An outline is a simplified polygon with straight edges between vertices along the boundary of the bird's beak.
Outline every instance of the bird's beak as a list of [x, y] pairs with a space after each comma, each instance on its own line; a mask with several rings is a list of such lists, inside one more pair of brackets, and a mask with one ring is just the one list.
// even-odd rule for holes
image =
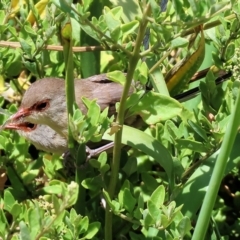
[[27, 108], [20, 108], [17, 112], [10, 117], [10, 121], [16, 121], [20, 119], [25, 117], [26, 116], [30, 115], [31, 113], [31, 111]]
[[3, 129], [8, 129], [19, 130], [20, 128], [20, 124], [14, 123], [15, 122], [11, 123], [7, 123], [7, 124], [3, 126], [2, 125]]

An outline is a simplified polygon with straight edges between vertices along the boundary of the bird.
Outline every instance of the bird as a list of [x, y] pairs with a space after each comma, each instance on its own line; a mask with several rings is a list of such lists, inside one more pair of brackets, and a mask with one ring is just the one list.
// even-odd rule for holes
[[68, 144], [67, 139], [56, 132], [51, 128], [47, 125], [35, 124], [28, 122], [23, 122], [19, 120], [19, 121], [12, 122], [8, 122], [4, 125], [3, 129], [15, 130], [18, 134], [34, 145], [38, 150], [41, 150], [45, 152], [54, 153], [60, 155], [68, 151]]
[[[11, 122], [16, 122], [20, 121], [40, 125], [47, 125], [58, 134], [67, 139], [68, 131], [68, 123], [65, 89], [65, 83], [63, 79], [50, 77], [41, 79], [33, 83], [24, 94], [21, 104], [17, 112], [10, 117]], [[90, 99], [97, 99], [97, 102], [102, 110], [109, 106], [109, 115], [116, 113], [115, 104], [120, 101], [123, 89], [121, 84], [110, 81], [105, 74], [100, 74], [84, 79], [77, 79], [74, 81], [76, 102], [81, 111], [86, 114], [87, 110], [81, 99], [83, 97]], [[37, 128], [44, 128], [41, 126], [37, 126]]]
[[[47, 152], [58, 153], [64, 153], [67, 149], [67, 118], [65, 94], [65, 83], [63, 79], [55, 78], [47, 78], [41, 79], [33, 83], [28, 90], [24, 94], [22, 102], [18, 111], [10, 117], [10, 121], [3, 125], [2, 129], [12, 129], [17, 131], [22, 136], [28, 140], [39, 149]], [[110, 114], [115, 113], [115, 103], [119, 101], [121, 97], [123, 88], [120, 84], [110, 81], [105, 74], [100, 74], [85, 79], [75, 80], [75, 91], [76, 101], [79, 107], [85, 115], [87, 110], [82, 102], [81, 97], [84, 96], [90, 99], [96, 99], [102, 110], [108, 106], [110, 109]], [[180, 101], [190, 95], [195, 95], [199, 92], [199, 88], [194, 88], [181, 95], [174, 97]], [[218, 84], [225, 80], [221, 77], [215, 81]], [[134, 91], [132, 87], [129, 94]], [[229, 74], [225, 77], [228, 78]]]

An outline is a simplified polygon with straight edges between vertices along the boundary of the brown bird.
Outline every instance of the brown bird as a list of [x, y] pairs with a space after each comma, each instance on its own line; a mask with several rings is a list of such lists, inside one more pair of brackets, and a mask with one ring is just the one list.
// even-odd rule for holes
[[[25, 93], [23, 97], [21, 105], [17, 113], [11, 116], [11, 122], [17, 122], [21, 119], [22, 122], [27, 122], [35, 124], [46, 125], [65, 138], [67, 138], [67, 134], [68, 130], [67, 125], [67, 112], [65, 94], [65, 83], [63, 79], [53, 78], [44, 78], [33, 83]], [[111, 114], [115, 113], [115, 103], [119, 101], [122, 94], [123, 86], [117, 83], [109, 81], [106, 76], [106, 74], [91, 76], [87, 79], [75, 80], [75, 91], [76, 103], [84, 114], [86, 113], [86, 108], [81, 99], [83, 96], [91, 100], [96, 99], [102, 110], [109, 106], [109, 113]]]

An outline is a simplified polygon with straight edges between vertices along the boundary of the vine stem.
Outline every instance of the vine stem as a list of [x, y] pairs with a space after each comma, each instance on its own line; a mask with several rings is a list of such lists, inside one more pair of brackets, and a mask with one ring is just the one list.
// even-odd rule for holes
[[[130, 89], [133, 77], [136, 66], [140, 58], [140, 50], [145, 33], [148, 22], [148, 18], [151, 12], [150, 4], [147, 4], [143, 13], [143, 15], [139, 25], [136, 42], [132, 53], [130, 57], [127, 74], [126, 79], [119, 107], [119, 110], [116, 121], [120, 128], [120, 129], [115, 135], [114, 141], [113, 158], [111, 165], [111, 173], [110, 180], [108, 188], [108, 193], [111, 200], [113, 199], [118, 178], [121, 153], [122, 128], [121, 127], [124, 122], [124, 117], [126, 100]], [[105, 221], [105, 240], [112, 240], [112, 213], [109, 205], [106, 206]]]

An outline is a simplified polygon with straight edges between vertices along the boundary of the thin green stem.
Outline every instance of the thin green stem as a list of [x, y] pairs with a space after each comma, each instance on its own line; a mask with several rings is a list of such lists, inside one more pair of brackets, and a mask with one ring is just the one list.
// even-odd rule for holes
[[227, 127], [223, 142], [216, 162], [211, 179], [209, 185], [208, 189], [205, 196], [202, 207], [200, 212], [195, 230], [193, 234], [192, 240], [200, 240], [204, 239], [209, 223], [212, 212], [216, 199], [226, 166], [227, 162], [233, 146], [240, 122], [240, 92], [238, 92], [238, 97], [236, 101], [234, 110], [232, 113], [228, 127]]
[[155, 65], [154, 63], [154, 67], [153, 65], [149, 71], [150, 74], [155, 71], [164, 60], [171, 54], [172, 50], [173, 49], [171, 49], [167, 51]]
[[[170, 42], [172, 40], [177, 38], [178, 37], [185, 37], [191, 34], [195, 33], [194, 27], [189, 28], [191, 29], [184, 30], [181, 32], [174, 35], [169, 41]], [[147, 56], [148, 54], [153, 52], [154, 51], [158, 49], [161, 44], [161, 43], [158, 42], [152, 46], [148, 49], [141, 53], [141, 57]], [[217, 26], [222, 24], [220, 20], [216, 20], [209, 23], [204, 24], [204, 25], [203, 29], [205, 30], [210, 29]], [[232, 14], [224, 18], [227, 21], [231, 20], [236, 18], [235, 14]], [[201, 22], [197, 24], [200, 25], [201, 23]]]
[[[211, 29], [212, 28], [222, 24], [223, 23], [219, 20], [217, 20], [204, 24], [203, 30]], [[180, 35], [178, 34], [173, 37], [176, 38], [178, 36], [185, 37], [193, 33], [194, 33], [194, 28], [192, 28], [181, 32]], [[231, 15], [225, 17], [224, 20], [227, 21], [231, 20], [236, 18], [236, 15], [235, 14], [231, 14]]]
[[[148, 4], [143, 14], [143, 17], [139, 25], [139, 27], [135, 46], [129, 62], [125, 85], [123, 91], [119, 107], [118, 115], [116, 121], [121, 127], [124, 122], [124, 117], [126, 100], [130, 89], [134, 73], [136, 66], [140, 58], [140, 54], [139, 53], [145, 33], [148, 21], [147, 18], [150, 14], [151, 10], [150, 5]], [[113, 154], [113, 158], [111, 166], [111, 175], [109, 184], [108, 188], [108, 192], [111, 199], [114, 197], [115, 190], [118, 178], [120, 161], [121, 152], [122, 128], [115, 134]], [[107, 204], [106, 208], [105, 221], [105, 240], [112, 240], [112, 213], [109, 206]]]

